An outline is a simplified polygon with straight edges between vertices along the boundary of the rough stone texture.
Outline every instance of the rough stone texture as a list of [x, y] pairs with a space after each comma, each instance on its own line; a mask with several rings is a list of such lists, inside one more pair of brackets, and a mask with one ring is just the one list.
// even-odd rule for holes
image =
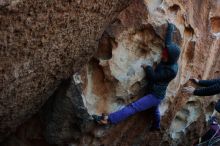
[[78, 83], [73, 80], [68, 79], [61, 84], [59, 88], [54, 94], [47, 102], [44, 106], [41, 111], [41, 116], [44, 129], [44, 135], [48, 143], [56, 144], [60, 144], [75, 140], [76, 141], [80, 139], [80, 137], [90, 129], [92, 129], [89, 127], [94, 127], [94, 123], [91, 121], [93, 121], [84, 105], [83, 100], [81, 96], [81, 89]]
[[55, 90], [62, 79], [69, 78], [74, 72], [79, 70], [83, 64], [85, 64], [97, 49], [98, 42], [103, 32], [110, 22], [117, 16], [119, 12], [129, 4], [129, 0], [79, 0], [29, 0], [0, 0], [0, 120], [0, 141], [25, 120], [38, 111], [48, 98]]
[[[52, 144], [67, 143], [72, 146], [79, 145], [91, 145], [128, 146], [132, 145], [137, 146], [166, 146], [173, 145], [186, 146], [190, 145], [204, 133], [208, 127], [206, 123], [208, 116], [213, 112], [215, 100], [219, 99], [219, 95], [199, 98], [194, 96], [190, 97], [180, 92], [184, 85], [192, 85], [188, 80], [191, 76], [204, 79], [218, 77], [220, 74], [220, 60], [219, 56], [220, 50], [220, 2], [216, 0], [134, 0], [129, 7], [122, 11], [117, 18], [105, 30], [99, 42], [98, 51], [89, 62], [85, 66], [81, 66], [81, 70], [74, 75], [72, 80], [66, 81], [62, 84], [41, 111], [40, 118], [33, 119], [30, 123], [36, 123], [38, 120], [40, 127], [44, 127], [40, 133], [44, 133], [44, 138], [38, 134], [40, 141], [46, 141]], [[181, 46], [181, 56], [179, 60], [180, 67], [177, 77], [170, 83], [166, 98], [160, 106], [160, 110], [162, 114], [162, 132], [149, 132], [149, 128], [151, 124], [150, 110], [138, 114], [115, 126], [107, 127], [94, 126], [90, 118], [89, 114], [115, 111], [143, 95], [145, 91], [144, 87], [147, 82], [144, 78], [144, 73], [140, 65], [144, 63], [152, 65], [156, 65], [160, 60], [160, 56], [161, 48], [164, 47], [164, 36], [166, 29], [166, 18], [170, 18], [176, 26], [174, 38], [176, 43]], [[14, 140], [11, 145], [21, 142], [27, 143], [37, 139], [35, 136], [18, 136], [20, 132], [28, 133], [25, 128], [21, 128], [11, 137], [5, 141], [4, 146], [11, 146], [7, 143]], [[44, 122], [39, 122], [42, 117]]]
[[[81, 80], [86, 85], [83, 92], [85, 104], [90, 114], [106, 112], [108, 113], [119, 109], [141, 96], [140, 91], [143, 81], [144, 73], [140, 66], [143, 63], [154, 65], [159, 62], [161, 49], [164, 45], [164, 33], [166, 29], [165, 19], [170, 18], [176, 26], [176, 32], [174, 36], [175, 41], [182, 47], [179, 63], [180, 67], [178, 75], [174, 81], [170, 84], [166, 98], [160, 106], [160, 110], [163, 115], [162, 124], [163, 131], [156, 136], [153, 134], [149, 134], [148, 129], [150, 125], [150, 121], [140, 116], [133, 117], [111, 129], [107, 133], [103, 133], [103, 137], [100, 144], [111, 145], [169, 145], [189, 145], [203, 133], [207, 128], [205, 122], [213, 110], [214, 103], [219, 97], [218, 95], [210, 99], [210, 97], [205, 98], [191, 97], [180, 92], [183, 86], [191, 83], [187, 82], [190, 76], [205, 79], [219, 76], [219, 59], [218, 55], [220, 50], [219, 45], [219, 29], [220, 25], [218, 21], [220, 5], [218, 1], [162, 1], [135, 1], [125, 10], [120, 14], [117, 20], [108, 27], [100, 41], [98, 53], [86, 68], [87, 72], [85, 80]], [[80, 75], [85, 77], [85, 74]]]

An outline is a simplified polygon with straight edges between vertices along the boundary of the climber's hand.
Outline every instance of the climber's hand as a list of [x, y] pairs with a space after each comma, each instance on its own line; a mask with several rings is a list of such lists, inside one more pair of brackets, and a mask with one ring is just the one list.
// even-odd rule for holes
[[182, 90], [182, 92], [184, 92], [188, 94], [193, 95], [193, 94], [195, 90], [195, 88], [191, 86], [187, 86], [189, 87], [184, 87]]
[[147, 66], [146, 64], [142, 64], [141, 67], [145, 69]]
[[175, 28], [174, 24], [172, 23], [170, 19], [167, 19], [167, 31], [169, 32], [173, 32]]
[[167, 20], [166, 18], [167, 23], [169, 24], [173, 24], [174, 23], [172, 19], [168, 18]]
[[199, 83], [199, 79], [195, 78], [192, 78], [189, 80], [196, 84], [198, 84]]

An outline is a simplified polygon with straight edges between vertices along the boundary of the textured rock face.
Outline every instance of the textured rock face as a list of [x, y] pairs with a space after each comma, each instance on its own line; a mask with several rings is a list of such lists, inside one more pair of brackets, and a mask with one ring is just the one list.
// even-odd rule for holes
[[[206, 79], [219, 76], [219, 60], [218, 54], [220, 50], [219, 45], [219, 33], [218, 28], [220, 25], [217, 21], [220, 6], [218, 1], [134, 1], [131, 5], [119, 15], [118, 20], [112, 23], [104, 33], [99, 45], [99, 50], [97, 54], [86, 67], [86, 76], [84, 71], [81, 75], [84, 86], [83, 94], [85, 106], [87, 107], [90, 114], [106, 112], [112, 112], [121, 108], [141, 96], [140, 90], [143, 86], [144, 73], [140, 66], [143, 63], [153, 65], [158, 63], [160, 59], [160, 51], [164, 44], [164, 34], [166, 30], [165, 18], [170, 18], [176, 26], [174, 40], [182, 47], [179, 63], [179, 73], [175, 80], [171, 83], [167, 92], [167, 97], [160, 106], [160, 110], [163, 116], [162, 121], [162, 126], [165, 130], [156, 135], [147, 131], [150, 124], [150, 119], [143, 118], [143, 114], [136, 117], [133, 117], [103, 133], [103, 139], [99, 142], [106, 145], [162, 145], [189, 145], [205, 131], [206, 127], [205, 122], [213, 110], [214, 103], [219, 97], [218, 95], [211, 98], [205, 98], [191, 97], [180, 92], [185, 83], [191, 84], [187, 82], [190, 77], [194, 77]], [[104, 129], [98, 129], [95, 133], [99, 133]]]
[[[134, 0], [129, 7], [122, 11], [114, 22], [107, 26], [99, 42], [98, 51], [89, 62], [85, 66], [81, 66], [81, 70], [75, 74], [71, 80], [63, 82], [59, 88], [44, 107], [41, 112], [40, 117], [44, 119], [41, 126], [39, 119], [33, 119], [32, 123], [39, 122], [40, 127], [47, 127], [42, 129], [43, 136], [34, 136], [30, 137], [23, 135], [24, 139], [39, 139], [44, 141], [44, 137], [50, 144], [69, 143], [71, 145], [120, 145], [124, 146], [129, 145], [148, 145], [152, 146], [159, 145], [163, 146], [170, 145], [189, 145], [203, 133], [207, 129], [206, 120], [213, 110], [214, 103], [219, 96], [200, 98], [186, 95], [180, 92], [185, 83], [192, 84], [187, 82], [190, 77], [195, 77], [204, 79], [219, 77], [220, 61], [219, 55], [220, 51], [220, 4], [218, 0], [148, 0], [144, 1]], [[143, 95], [145, 91], [144, 85], [148, 82], [143, 79], [145, 75], [140, 66], [143, 62], [150, 65], [156, 65], [160, 60], [160, 54], [161, 50], [164, 46], [164, 36], [166, 29], [166, 18], [170, 18], [176, 26], [174, 36], [175, 42], [181, 46], [181, 56], [179, 60], [179, 71], [177, 77], [170, 84], [167, 92], [167, 96], [161, 105], [160, 109], [162, 116], [162, 131], [157, 133], [148, 132], [151, 122], [150, 111], [140, 113], [115, 126], [109, 127], [100, 127], [94, 126], [89, 114], [106, 112], [108, 113], [119, 109]], [[11, 141], [17, 137], [17, 143], [24, 140], [18, 137], [18, 133], [25, 130], [21, 128], [15, 135], [7, 140]], [[5, 145], [10, 145], [6, 140]]]
[[86, 1], [82, 0], [76, 1], [71, 0], [67, 1], [58, 0], [54, 1], [48, 1], [42, 0], [38, 1], [8, 0], [0, 0], [0, 7], [0, 76], [1, 80], [0, 89], [0, 141], [11, 131], [12, 131], [25, 120], [38, 111], [48, 98], [54, 92], [61, 80], [70, 76], [89, 60], [97, 48], [98, 40], [109, 23], [117, 16], [120, 11], [128, 5], [129, 1], [125, 0], [116, 0]]

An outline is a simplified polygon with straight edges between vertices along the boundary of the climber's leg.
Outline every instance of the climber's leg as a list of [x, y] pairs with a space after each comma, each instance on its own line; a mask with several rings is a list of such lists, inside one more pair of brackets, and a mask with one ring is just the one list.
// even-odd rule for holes
[[153, 117], [152, 121], [153, 119], [153, 125], [152, 123], [151, 131], [160, 130], [160, 116], [159, 105], [155, 106], [151, 109], [152, 111]]
[[150, 94], [146, 96], [145, 96], [130, 104], [126, 106], [120, 110], [112, 113], [108, 115], [108, 121], [112, 124], [116, 124], [124, 120], [130, 116], [138, 112], [146, 110], [152, 107], [157, 106], [160, 104], [161, 100], [154, 96], [155, 95]]

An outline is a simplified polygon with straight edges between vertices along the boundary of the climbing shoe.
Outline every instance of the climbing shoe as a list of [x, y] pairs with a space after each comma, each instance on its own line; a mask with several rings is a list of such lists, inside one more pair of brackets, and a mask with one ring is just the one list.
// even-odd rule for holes
[[101, 125], [105, 125], [109, 124], [108, 120], [108, 116], [105, 114], [100, 115], [102, 116], [98, 115], [92, 115], [93, 118], [95, 122]]

